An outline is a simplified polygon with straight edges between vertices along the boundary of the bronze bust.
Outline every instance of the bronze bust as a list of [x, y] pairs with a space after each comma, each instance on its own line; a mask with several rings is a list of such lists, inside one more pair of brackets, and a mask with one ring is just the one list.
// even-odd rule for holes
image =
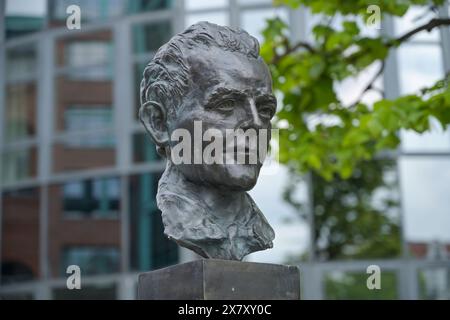
[[[158, 153], [167, 158], [166, 170], [159, 182], [157, 204], [161, 211], [166, 235], [182, 246], [189, 248], [205, 258], [240, 260], [247, 254], [272, 247], [275, 234], [262, 213], [247, 192], [256, 184], [270, 137], [271, 121], [276, 109], [276, 100], [272, 92], [272, 82], [268, 68], [260, 56], [258, 41], [243, 30], [221, 26], [206, 22], [201, 22], [191, 26], [161, 47], [145, 69], [141, 86], [141, 106], [139, 114], [141, 121], [157, 146]], [[227, 145], [210, 153], [216, 159], [235, 159], [239, 154], [248, 161], [254, 154], [258, 161], [233, 163], [199, 159], [213, 139], [206, 132], [215, 132], [214, 143], [220, 142], [219, 135], [228, 136], [229, 130], [254, 131], [259, 142], [257, 147], [244, 139], [238, 147]], [[186, 149], [179, 153], [181, 135]], [[260, 135], [265, 129], [268, 134]]]

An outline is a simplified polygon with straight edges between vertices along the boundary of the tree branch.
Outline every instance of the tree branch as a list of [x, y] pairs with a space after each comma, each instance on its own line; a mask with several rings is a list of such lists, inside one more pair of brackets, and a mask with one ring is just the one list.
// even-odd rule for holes
[[[430, 31], [437, 27], [445, 25], [450, 25], [450, 18], [434, 18], [426, 23], [411, 30], [398, 38], [392, 39], [385, 43], [388, 48], [399, 45], [404, 42], [409, 40], [413, 36], [418, 33], [424, 31]], [[309, 43], [300, 41], [293, 46], [289, 45], [289, 41], [286, 37], [283, 42], [286, 49], [284, 53], [280, 55], [276, 54], [275, 55], [271, 63], [276, 64], [284, 57], [292, 53], [301, 48], [305, 49], [311, 53], [317, 53], [317, 50]], [[354, 107], [360, 102], [366, 92], [373, 89], [373, 85], [379, 76], [383, 73], [385, 66], [385, 61], [381, 61], [381, 65], [378, 71], [362, 91], [359, 95], [356, 101], [350, 105], [350, 109]], [[361, 54], [362, 52], [357, 53]]]
[[300, 48], [303, 48], [307, 50], [312, 53], [315, 53], [316, 51], [309, 43], [303, 42], [298, 42], [296, 45], [291, 48], [291, 51], [295, 51]]
[[286, 48], [286, 51], [282, 54], [280, 55], [276, 54], [271, 62], [271, 63], [275, 64], [277, 63], [284, 57], [291, 53], [292, 53], [301, 48], [305, 49], [311, 53], [315, 53], [316, 51], [310, 43], [300, 41], [293, 46], [290, 45], [288, 39], [286, 38], [283, 42]]
[[434, 18], [429, 21], [429, 22], [422, 25], [408, 32], [400, 37], [390, 41], [386, 44], [389, 46], [394, 46], [406, 41], [414, 35], [420, 32], [425, 30], [429, 32], [436, 27], [443, 25], [450, 25], [450, 18]]
[[[401, 43], [406, 41], [413, 36], [418, 33], [422, 31], [426, 31], [430, 32], [434, 28], [444, 25], [450, 25], [450, 18], [434, 18], [426, 23], [413, 29], [401, 36], [395, 39], [390, 40], [386, 44], [387, 47], [397, 46]], [[305, 49], [311, 53], [317, 53], [316, 49], [309, 43], [301, 41], [297, 43], [293, 46], [290, 45], [287, 38], [286, 38], [284, 42], [286, 49], [284, 53], [280, 55], [276, 54], [271, 62], [275, 64], [288, 54], [292, 53], [301, 48]]]
[[[401, 36], [386, 43], [387, 47], [397, 46], [401, 43], [406, 41], [413, 36], [418, 33], [425, 30], [429, 32], [436, 27], [444, 25], [450, 25], [450, 18], [434, 18], [428, 22], [418, 27], [413, 29]], [[385, 66], [385, 61], [382, 61], [380, 68], [371, 80], [366, 86], [360, 94], [354, 103], [350, 105], [351, 108], [357, 105], [363, 97], [365, 93], [373, 88], [373, 85], [377, 78], [381, 75], [384, 70]]]
[[383, 73], [385, 66], [385, 61], [381, 61], [381, 64], [379, 69], [377, 72], [368, 83], [359, 95], [355, 102], [350, 105], [350, 108], [352, 108], [356, 106], [361, 100], [367, 91], [371, 90], [372, 89], [375, 82], [379, 76]]

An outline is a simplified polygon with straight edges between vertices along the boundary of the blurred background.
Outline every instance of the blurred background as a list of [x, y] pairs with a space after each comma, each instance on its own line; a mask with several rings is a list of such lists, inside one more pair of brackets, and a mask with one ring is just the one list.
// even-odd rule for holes
[[[164, 238], [161, 217], [154, 201], [158, 179], [165, 166], [137, 119], [139, 85], [143, 69], [158, 48], [174, 35], [193, 23], [204, 20], [223, 25], [240, 26], [261, 41], [267, 18], [279, 16], [288, 22], [291, 36], [298, 39], [310, 37], [310, 28], [315, 18], [306, 8], [292, 9], [273, 6], [271, 0], [8, 0], [0, 2], [0, 159], [1, 169], [0, 198], [0, 297], [6, 299], [135, 299], [137, 273], [198, 258]], [[249, 255], [248, 261], [299, 264], [302, 276], [302, 297], [308, 299], [450, 299], [450, 131], [439, 130], [437, 126], [432, 132], [420, 135], [408, 131], [402, 132], [399, 152], [368, 162], [350, 179], [328, 182], [314, 175], [298, 176], [277, 164], [277, 174], [262, 174], [257, 185], [250, 193], [275, 230], [276, 236], [273, 249]], [[393, 54], [378, 84], [387, 88], [390, 97], [412, 92], [441, 78], [450, 65], [448, 33], [437, 30], [418, 36]], [[401, 34], [416, 24], [413, 6], [403, 18], [388, 19], [381, 30], [391, 35]], [[66, 7], [75, 3], [81, 7], [81, 30], [68, 30]], [[81, 290], [66, 289], [67, 267], [74, 264], [81, 267]], [[366, 267], [375, 264], [381, 268], [381, 290], [368, 290]], [[352, 101], [365, 74], [359, 78], [341, 84], [338, 91], [342, 99]], [[354, 246], [364, 238], [364, 248]], [[443, 9], [449, 15], [448, 3]]]

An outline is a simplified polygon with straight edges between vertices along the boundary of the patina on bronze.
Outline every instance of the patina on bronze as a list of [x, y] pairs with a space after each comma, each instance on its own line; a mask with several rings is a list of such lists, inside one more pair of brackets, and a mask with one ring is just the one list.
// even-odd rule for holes
[[161, 211], [166, 235], [182, 246], [189, 248], [203, 257], [230, 260], [241, 260], [247, 254], [272, 247], [275, 234], [262, 213], [247, 192], [255, 186], [262, 163], [252, 164], [174, 164], [171, 158], [171, 151], [178, 141], [171, 140], [173, 131], [186, 128], [194, 138], [194, 121], [202, 121], [202, 130], [213, 128], [224, 132], [228, 129], [266, 129], [270, 132], [270, 121], [275, 111], [276, 100], [272, 93], [272, 82], [268, 68], [260, 56], [258, 41], [243, 30], [220, 26], [205, 21], [193, 25], [161, 47], [144, 71], [141, 86], [141, 98], [140, 119], [155, 143], [159, 154], [167, 158], [167, 166], [158, 186], [157, 205]]

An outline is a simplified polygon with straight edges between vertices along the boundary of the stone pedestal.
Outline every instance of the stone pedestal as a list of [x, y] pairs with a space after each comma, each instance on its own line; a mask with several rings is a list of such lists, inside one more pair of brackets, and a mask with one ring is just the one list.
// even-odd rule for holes
[[228, 300], [232, 299], [241, 300], [300, 300], [300, 277], [298, 267], [271, 264], [209, 259], [202, 259], [157, 270], [140, 274], [138, 284], [138, 299], [143, 300]]

